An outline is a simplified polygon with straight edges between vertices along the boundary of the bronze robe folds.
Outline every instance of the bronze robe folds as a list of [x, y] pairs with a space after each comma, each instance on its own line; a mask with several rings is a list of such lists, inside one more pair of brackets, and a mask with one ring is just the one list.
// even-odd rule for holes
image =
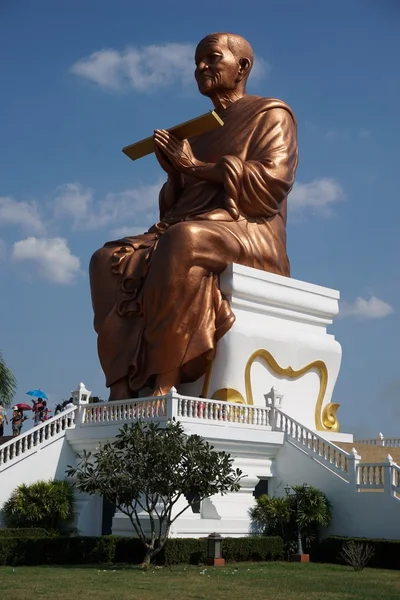
[[297, 162], [296, 122], [290, 108], [281, 101], [246, 95], [220, 113], [225, 126], [193, 140], [191, 145], [196, 158], [207, 163], [220, 163], [224, 168], [224, 185], [208, 182], [184, 175], [182, 189], [172, 208], [166, 210], [162, 188], [160, 195], [160, 221], [144, 234], [108, 243], [93, 256], [90, 271], [92, 295], [100, 361], [109, 386], [128, 375], [131, 389], [136, 392], [151, 383], [153, 376], [180, 368], [182, 382], [194, 381], [204, 373], [209, 360], [213, 359], [217, 342], [234, 323], [234, 315], [219, 289], [218, 277], [229, 263], [236, 263], [287, 276], [291, 273], [286, 251], [286, 230], [287, 196], [293, 185]]

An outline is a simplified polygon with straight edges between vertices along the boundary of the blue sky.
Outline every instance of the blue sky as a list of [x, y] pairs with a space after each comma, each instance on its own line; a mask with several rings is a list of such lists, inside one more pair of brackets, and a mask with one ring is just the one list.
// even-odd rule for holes
[[164, 177], [153, 155], [134, 164], [121, 153], [121, 147], [150, 134], [155, 127], [164, 128], [208, 111], [210, 102], [198, 94], [192, 76], [192, 47], [207, 33], [223, 30], [242, 34], [253, 44], [258, 63], [249, 92], [282, 98], [292, 106], [298, 119], [300, 159], [296, 185], [289, 199], [288, 245], [293, 277], [341, 290], [343, 316], [330, 328], [343, 346], [343, 364], [333, 399], [342, 404], [339, 414], [343, 430], [362, 435], [400, 435], [400, 390], [399, 349], [400, 318], [398, 170], [400, 129], [399, 108], [400, 5], [394, 0], [267, 0], [244, 3], [235, 0], [198, 7], [182, 1], [137, 3], [129, 0], [71, 0], [62, 3], [51, 0], [1, 0], [0, 5], [0, 127], [1, 135], [0, 158], [0, 347], [18, 379], [18, 401], [30, 387], [43, 387], [54, 401], [66, 397], [81, 379], [92, 392], [105, 397], [104, 378], [97, 359], [87, 274], [91, 253], [121, 231], [142, 231], [155, 220], [157, 190]]

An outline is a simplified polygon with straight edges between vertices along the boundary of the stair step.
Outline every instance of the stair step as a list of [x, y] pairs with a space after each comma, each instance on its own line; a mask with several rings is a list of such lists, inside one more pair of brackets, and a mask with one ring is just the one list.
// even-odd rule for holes
[[383, 463], [389, 453], [392, 457], [394, 462], [400, 465], [400, 448], [395, 448], [378, 446], [362, 443], [353, 442], [353, 443], [338, 442], [335, 444], [347, 452], [350, 452], [354, 447], [361, 457], [361, 463]]

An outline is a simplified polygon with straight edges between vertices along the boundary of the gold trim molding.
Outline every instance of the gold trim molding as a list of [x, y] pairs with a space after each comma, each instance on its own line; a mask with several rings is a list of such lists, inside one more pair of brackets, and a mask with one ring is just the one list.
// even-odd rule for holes
[[259, 349], [252, 353], [245, 367], [245, 386], [247, 403], [253, 405], [253, 396], [251, 382], [251, 368], [255, 360], [259, 358], [263, 360], [274, 373], [282, 377], [287, 377], [291, 379], [295, 379], [300, 377], [313, 370], [318, 371], [320, 382], [320, 386], [315, 409], [315, 421], [316, 429], [322, 431], [326, 430], [339, 432], [339, 423], [337, 419], [336, 414], [339, 405], [332, 403], [327, 404], [322, 411], [322, 406], [326, 391], [328, 382], [328, 371], [325, 363], [321, 360], [316, 360], [300, 369], [295, 370], [290, 366], [284, 368], [279, 365], [274, 358], [271, 353], [264, 349]]

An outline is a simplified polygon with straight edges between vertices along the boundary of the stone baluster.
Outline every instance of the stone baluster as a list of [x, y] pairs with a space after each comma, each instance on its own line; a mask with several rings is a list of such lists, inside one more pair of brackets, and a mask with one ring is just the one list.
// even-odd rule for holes
[[350, 453], [348, 460], [348, 469], [349, 483], [354, 487], [355, 491], [360, 491], [359, 485], [360, 483], [360, 469], [359, 469], [361, 457], [357, 452], [357, 451], [354, 447]]
[[393, 464], [394, 464], [392, 456], [388, 454], [384, 462], [384, 493], [390, 496], [394, 495], [393, 487], [394, 483], [394, 473]]

